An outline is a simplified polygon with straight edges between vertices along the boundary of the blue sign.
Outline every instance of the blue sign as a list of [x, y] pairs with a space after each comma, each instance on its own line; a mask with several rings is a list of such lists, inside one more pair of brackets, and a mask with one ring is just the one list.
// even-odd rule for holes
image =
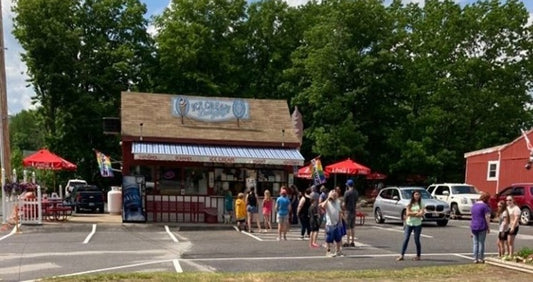
[[180, 96], [172, 98], [172, 115], [178, 117], [187, 117], [196, 120], [208, 122], [220, 122], [238, 119], [249, 119], [249, 112], [250, 110], [249, 105], [244, 99], [224, 99], [202, 98], [190, 98], [183, 96]]

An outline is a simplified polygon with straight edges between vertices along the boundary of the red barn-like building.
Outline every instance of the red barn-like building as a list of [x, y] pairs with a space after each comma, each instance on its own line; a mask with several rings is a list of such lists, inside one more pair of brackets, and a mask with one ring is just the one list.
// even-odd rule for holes
[[[510, 143], [470, 152], [464, 154], [466, 161], [465, 182], [476, 186], [479, 190], [488, 192], [493, 195], [514, 183], [529, 183], [533, 182], [533, 170], [526, 169], [525, 166], [529, 160], [530, 153], [527, 147], [527, 143], [523, 135], [510, 142]], [[526, 134], [529, 140], [533, 140], [533, 130], [528, 130]]]

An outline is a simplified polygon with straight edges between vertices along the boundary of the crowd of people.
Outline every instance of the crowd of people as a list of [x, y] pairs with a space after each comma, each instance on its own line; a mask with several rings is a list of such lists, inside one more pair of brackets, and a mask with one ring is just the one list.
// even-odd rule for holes
[[[233, 206], [233, 198], [230, 193], [226, 196], [225, 207], [226, 213], [230, 214], [234, 211], [238, 230], [253, 233], [254, 223], [258, 226], [255, 232], [272, 232], [271, 220], [273, 213], [276, 217], [277, 227], [277, 241], [287, 240], [287, 234], [291, 224], [300, 224], [300, 240], [308, 239], [310, 248], [321, 248], [318, 239], [321, 229], [324, 234], [324, 246], [328, 257], [344, 256], [343, 248], [350, 247], [355, 247], [355, 232], [356, 210], [359, 197], [358, 191], [354, 187], [354, 181], [350, 179], [346, 182], [346, 188], [344, 194], [339, 186], [329, 192], [326, 187], [311, 186], [302, 193], [293, 185], [289, 187], [281, 187], [279, 197], [274, 200], [269, 190], [264, 190], [264, 197], [261, 203], [253, 187], [244, 193], [239, 193]], [[514, 204], [513, 196], [508, 196], [505, 201], [499, 202], [496, 217], [499, 223], [498, 228], [498, 253], [500, 257], [514, 254], [514, 241], [519, 229], [520, 208]], [[470, 226], [473, 245], [473, 263], [485, 263], [485, 238], [490, 231], [491, 211], [488, 204], [490, 196], [487, 192], [482, 192], [480, 197], [472, 207], [472, 214]], [[416, 255], [412, 260], [420, 260], [422, 250], [420, 239], [425, 206], [420, 193], [415, 191], [411, 196], [410, 202], [406, 208], [404, 223], [404, 236], [397, 261], [403, 261], [412, 233], [416, 248]], [[261, 204], [263, 228], [259, 217], [259, 204]]]
[[[354, 187], [354, 181], [350, 179], [346, 182], [346, 193], [342, 193], [339, 186], [329, 192], [325, 186], [311, 186], [302, 193], [293, 185], [289, 187], [283, 186], [280, 190], [280, 196], [274, 200], [269, 190], [264, 191], [263, 200], [259, 204], [259, 198], [253, 187], [244, 192], [237, 195], [237, 199], [233, 203], [233, 198], [229, 190], [225, 197], [225, 206], [226, 218], [234, 215], [238, 230], [251, 233], [258, 232], [272, 232], [272, 226], [271, 217], [275, 215], [277, 224], [277, 235], [276, 240], [281, 241], [287, 240], [287, 234], [292, 224], [300, 224], [300, 239], [309, 241], [309, 248], [320, 248], [318, 237], [322, 227], [323, 231], [327, 257], [343, 256], [342, 247], [355, 247], [355, 231], [356, 209], [359, 196], [357, 191]], [[259, 211], [260, 207], [262, 212], [262, 219], [259, 218]], [[346, 238], [343, 245], [343, 238]]]

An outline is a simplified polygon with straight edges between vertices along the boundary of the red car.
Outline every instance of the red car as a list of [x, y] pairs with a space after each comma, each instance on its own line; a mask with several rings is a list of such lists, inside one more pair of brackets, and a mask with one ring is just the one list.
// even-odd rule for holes
[[505, 188], [496, 195], [491, 198], [489, 204], [494, 214], [497, 210], [497, 203], [500, 201], [505, 200], [507, 196], [511, 195], [514, 199], [517, 206], [521, 209], [520, 224], [526, 225], [533, 221], [532, 215], [533, 207], [533, 183], [517, 183]]

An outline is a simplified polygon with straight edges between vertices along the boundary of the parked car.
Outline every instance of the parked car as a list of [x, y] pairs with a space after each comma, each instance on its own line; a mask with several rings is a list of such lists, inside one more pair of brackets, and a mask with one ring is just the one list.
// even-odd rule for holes
[[422, 187], [387, 187], [382, 189], [376, 198], [373, 209], [376, 223], [384, 223], [386, 219], [405, 221], [404, 220], [406, 208], [410, 201], [412, 193], [417, 190], [421, 195], [421, 199], [426, 211], [424, 215], [423, 221], [435, 221], [438, 226], [446, 226], [448, 222], [450, 214], [450, 206], [445, 202], [432, 198], [428, 191]]
[[473, 185], [456, 183], [444, 183], [440, 184], [434, 184], [430, 185], [427, 189], [434, 199], [435, 198], [447, 202], [450, 206], [450, 218], [454, 219], [459, 218], [463, 215], [471, 215], [471, 209], [473, 204], [478, 200], [480, 196], [480, 192]]
[[94, 211], [99, 210], [97, 212], [104, 213], [104, 201], [105, 195], [103, 190], [94, 185], [76, 185], [68, 197], [65, 198], [66, 205], [67, 203], [74, 207], [77, 213], [83, 210], [89, 210]]
[[72, 192], [73, 191], [75, 186], [85, 185], [89, 185], [88, 184], [85, 180], [81, 179], [69, 179], [65, 187], [65, 197], [69, 197]]
[[497, 203], [500, 201], [505, 200], [507, 196], [511, 195], [513, 198], [517, 206], [521, 209], [520, 224], [527, 225], [533, 221], [532, 215], [533, 207], [533, 183], [517, 183], [505, 188], [500, 192], [491, 198], [489, 202], [493, 215], [494, 215], [497, 210]]

